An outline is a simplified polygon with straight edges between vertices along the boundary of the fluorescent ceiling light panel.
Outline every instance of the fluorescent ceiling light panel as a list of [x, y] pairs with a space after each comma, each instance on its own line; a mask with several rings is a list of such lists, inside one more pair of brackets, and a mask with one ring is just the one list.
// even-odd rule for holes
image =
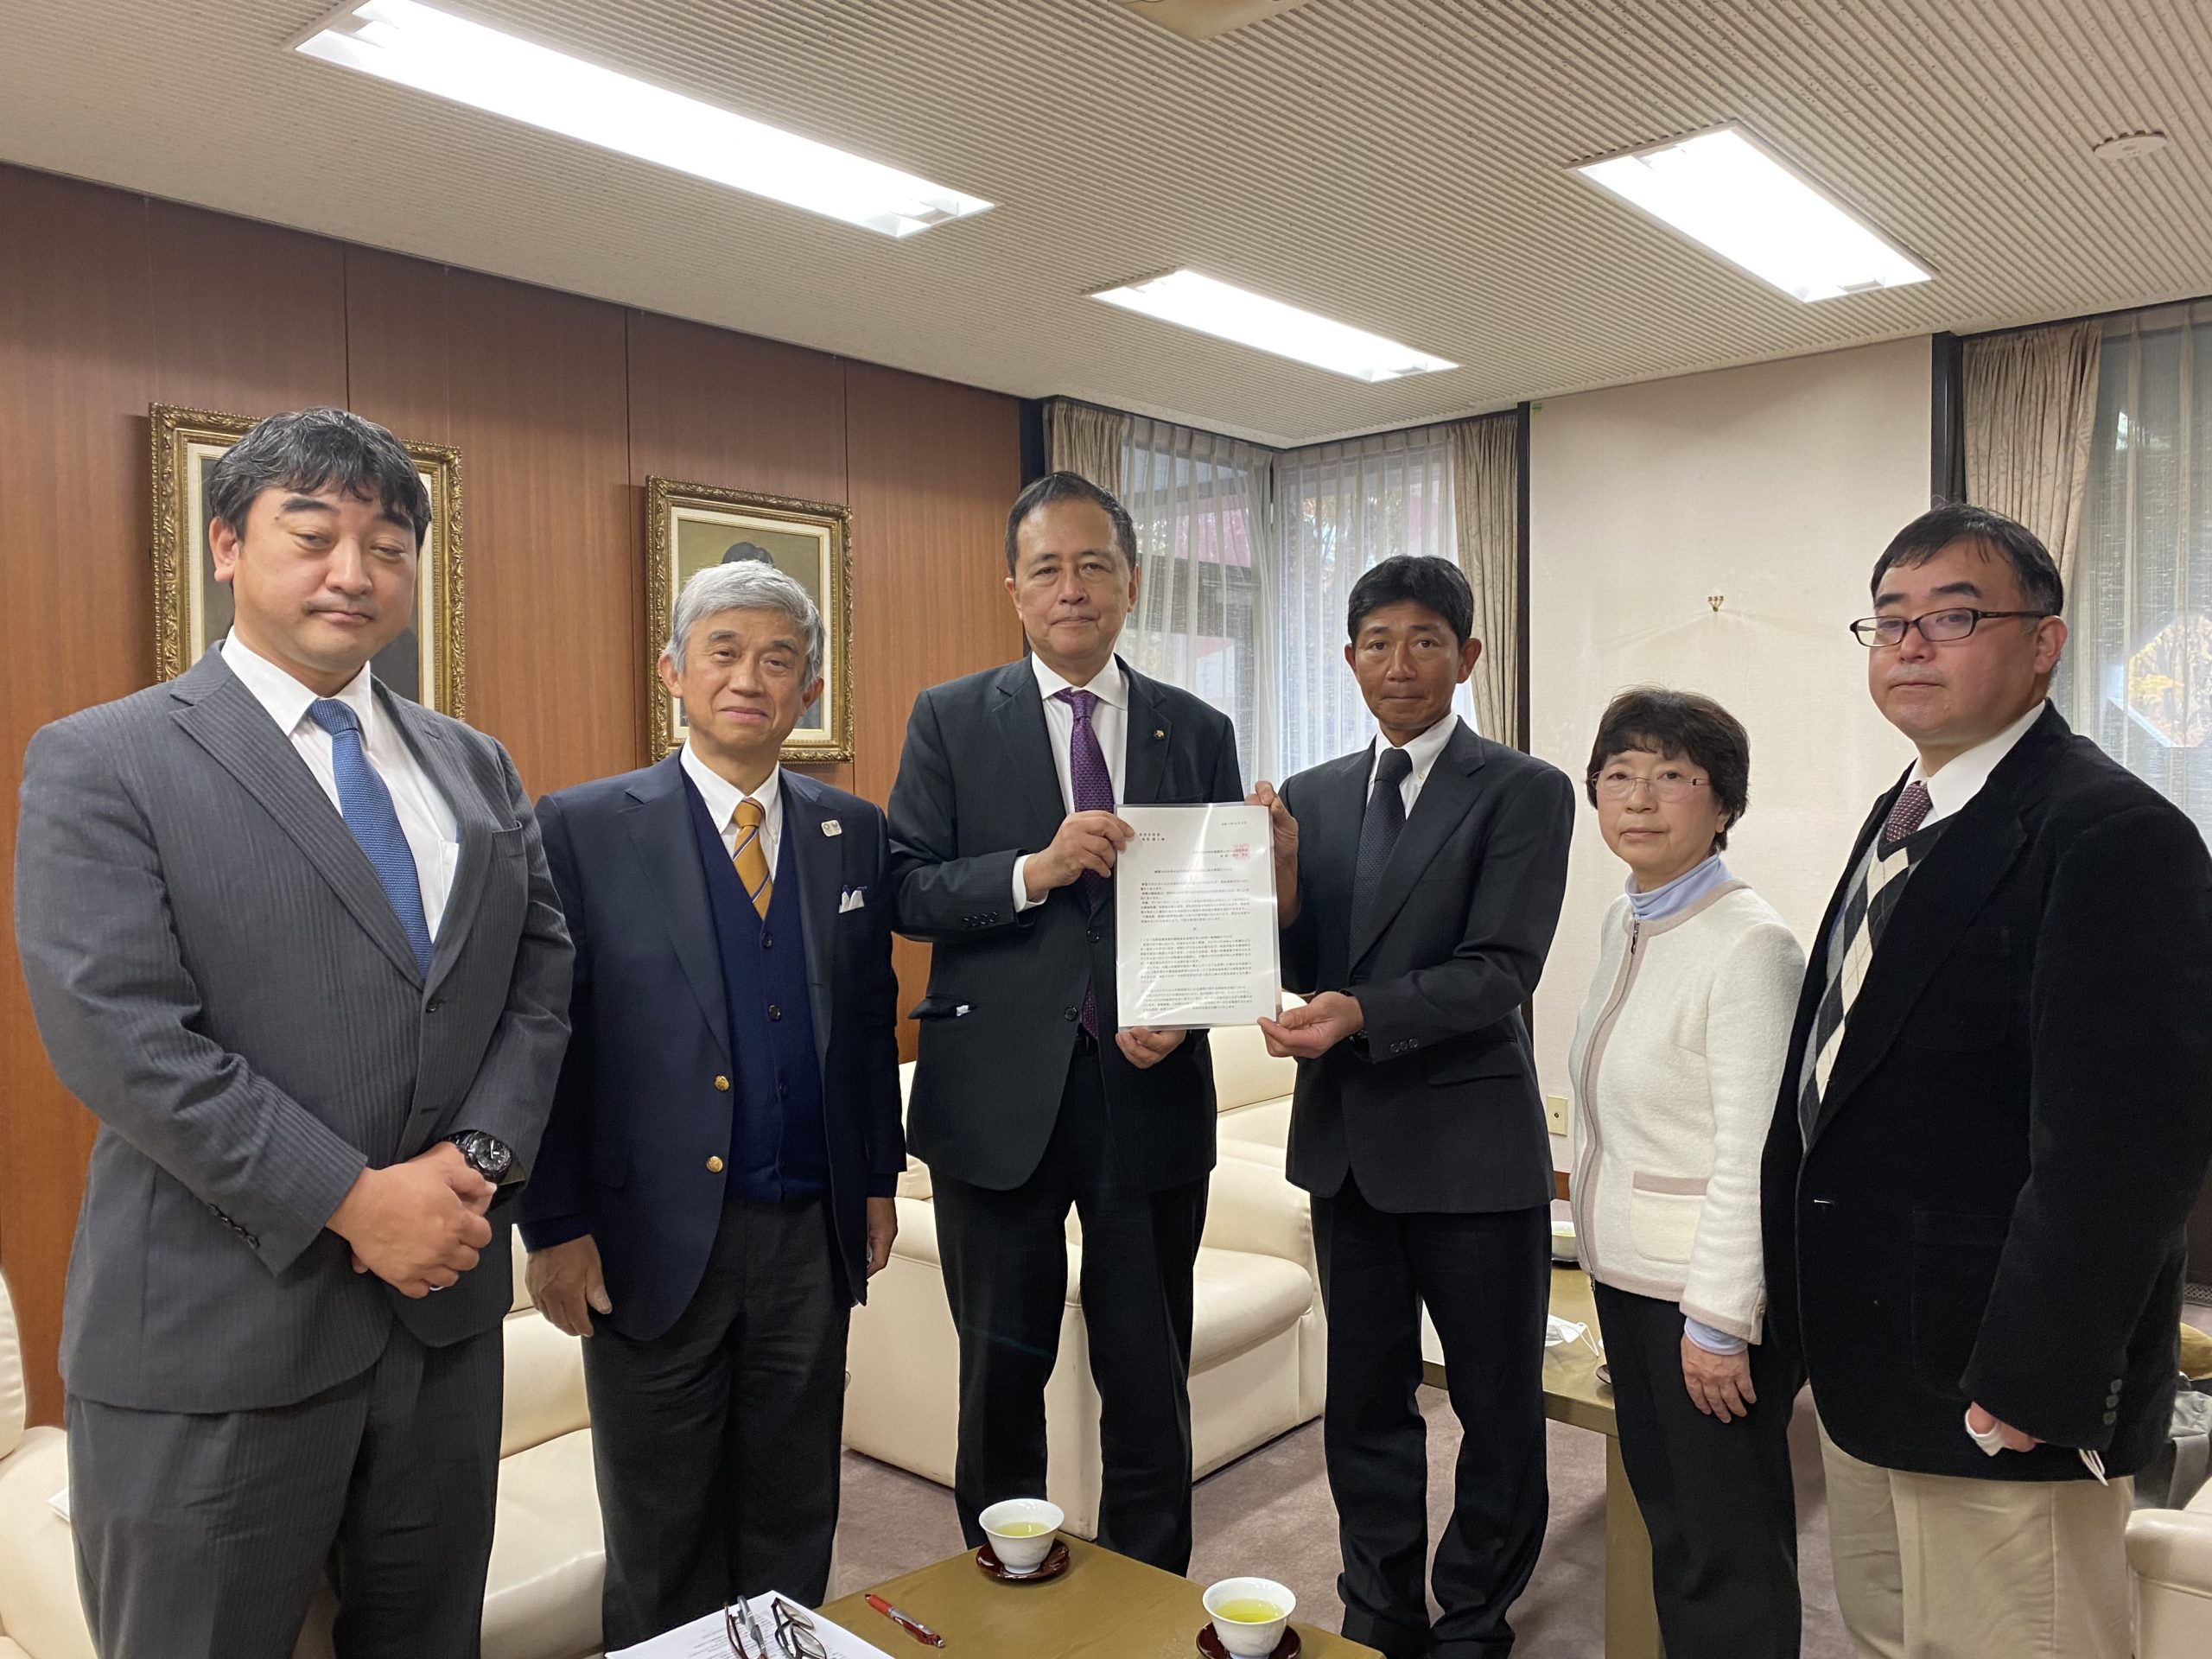
[[1185, 269], [1158, 277], [1098, 292], [1091, 296], [1117, 307], [1372, 384], [1459, 365], [1372, 334]]
[[301, 54], [894, 238], [983, 211], [990, 203], [410, 0], [361, 0], [335, 14], [296, 45]]
[[1931, 274], [1789, 169], [1732, 124], [1688, 139], [1579, 167], [1579, 173], [1800, 301], [1809, 302], [1928, 281]]

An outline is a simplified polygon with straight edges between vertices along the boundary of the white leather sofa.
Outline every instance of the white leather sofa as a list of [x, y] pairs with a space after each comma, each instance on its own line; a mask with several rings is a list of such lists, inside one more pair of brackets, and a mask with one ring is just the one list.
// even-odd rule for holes
[[[1195, 1473], [1202, 1476], [1319, 1415], [1324, 1402], [1325, 1338], [1306, 1198], [1282, 1173], [1294, 1063], [1268, 1058], [1256, 1027], [1211, 1033], [1220, 1148], [1196, 1271], [1191, 1391]], [[899, 1188], [899, 1234], [889, 1264], [875, 1280], [851, 1327], [844, 1441], [851, 1449], [950, 1486], [952, 1480], [957, 1427], [957, 1347], [944, 1291], [927, 1169], [912, 1160]], [[1100, 1488], [1099, 1409], [1078, 1294], [1081, 1234], [1071, 1216], [1068, 1285], [1056, 1364], [1046, 1395], [1050, 1452], [1046, 1495], [1065, 1512], [1069, 1529], [1085, 1538], [1096, 1535]]]
[[2135, 1583], [2136, 1659], [2200, 1659], [2212, 1652], [2212, 1484], [2206, 1485], [2183, 1510], [2141, 1510], [2131, 1516], [2126, 1532], [2127, 1556]]
[[[515, 1310], [505, 1323], [505, 1390], [496, 1528], [484, 1621], [484, 1659], [581, 1659], [599, 1652], [600, 1602], [604, 1557], [578, 1339], [563, 1335], [531, 1310], [520, 1282], [521, 1251], [517, 1248]], [[93, 1650], [79, 1600], [69, 1526], [48, 1501], [67, 1484], [67, 1440], [58, 1427], [27, 1427], [23, 1372], [12, 1300], [0, 1281], [0, 1659], [92, 1659]], [[331, 1599], [319, 1594], [295, 1659], [330, 1659]]]

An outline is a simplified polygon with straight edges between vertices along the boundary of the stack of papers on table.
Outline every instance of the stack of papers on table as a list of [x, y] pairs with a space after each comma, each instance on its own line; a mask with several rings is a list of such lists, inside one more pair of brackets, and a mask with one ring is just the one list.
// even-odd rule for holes
[[[605, 1659], [733, 1659], [723, 1612], [718, 1611], [671, 1631], [607, 1655]], [[890, 1659], [890, 1655], [790, 1599], [771, 1591], [751, 1599], [747, 1605], [770, 1644], [769, 1659], [784, 1659], [774, 1641], [774, 1610], [779, 1600], [806, 1616], [832, 1659]]]

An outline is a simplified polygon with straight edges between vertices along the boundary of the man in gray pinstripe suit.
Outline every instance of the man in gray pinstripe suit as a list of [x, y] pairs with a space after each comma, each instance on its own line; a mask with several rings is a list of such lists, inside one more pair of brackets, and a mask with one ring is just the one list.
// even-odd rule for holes
[[236, 600], [232, 634], [178, 679], [45, 727], [27, 753], [16, 867], [17, 935], [35, 1016], [59, 1077], [100, 1120], [68, 1276], [62, 1347], [79, 1583], [105, 1659], [286, 1659], [321, 1573], [334, 1576], [341, 1659], [474, 1659], [491, 1540], [501, 1413], [501, 1320], [512, 1297], [504, 1198], [533, 1160], [564, 1045], [571, 952], [526, 795], [499, 745], [378, 684], [368, 663], [409, 621], [429, 500], [404, 450], [380, 427], [332, 409], [265, 420], [218, 463], [207, 488], [215, 573]]

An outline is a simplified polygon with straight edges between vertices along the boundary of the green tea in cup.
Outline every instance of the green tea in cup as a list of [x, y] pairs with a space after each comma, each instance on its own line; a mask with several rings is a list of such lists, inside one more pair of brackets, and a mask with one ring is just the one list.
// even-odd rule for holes
[[1255, 1598], [1239, 1598], [1217, 1601], [1213, 1610], [1217, 1616], [1240, 1623], [1263, 1624], [1283, 1617], [1283, 1610], [1276, 1605]]
[[1052, 1529], [1043, 1520], [1017, 1520], [1001, 1523], [995, 1529], [999, 1535], [1012, 1537], [1026, 1537], [1037, 1536]]

